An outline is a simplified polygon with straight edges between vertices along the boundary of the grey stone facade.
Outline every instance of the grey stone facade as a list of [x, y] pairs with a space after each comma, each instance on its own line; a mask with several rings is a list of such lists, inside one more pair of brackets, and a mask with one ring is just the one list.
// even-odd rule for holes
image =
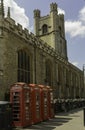
[[[78, 96], [80, 97], [84, 97], [84, 82], [83, 71], [73, 65], [68, 61], [67, 54], [67, 47], [65, 38], [64, 25], [64, 16], [62, 15], [58, 15], [57, 12], [57, 4], [53, 3], [50, 5], [51, 9], [50, 14], [49, 16], [41, 17], [40, 15], [40, 11], [35, 9], [34, 13], [34, 17], [35, 23], [34, 22], [35, 30], [35, 36], [33, 33], [29, 33], [28, 29], [23, 29], [21, 25], [20, 24], [16, 25], [14, 20], [10, 17], [10, 11], [8, 8], [8, 14], [6, 18], [4, 18], [4, 15], [3, 0], [1, 0], [0, 9], [0, 89], [1, 87], [0, 95], [0, 99], [3, 99], [4, 97], [5, 92], [10, 89], [10, 85], [16, 82], [18, 82], [18, 69], [19, 71], [18, 64], [18, 52], [21, 50], [27, 54], [30, 58], [30, 71], [29, 76], [30, 81], [27, 83], [33, 83], [49, 85], [53, 88], [55, 98], [59, 97], [62, 98], [67, 98], [69, 97], [74, 98]], [[45, 27], [49, 27], [49, 34], [47, 29], [43, 36], [41, 33], [43, 24]], [[60, 24], [56, 26], [57, 20]], [[39, 20], [37, 22], [36, 18], [37, 19]], [[60, 30], [61, 32], [58, 31]], [[63, 34], [58, 34], [61, 33]]]

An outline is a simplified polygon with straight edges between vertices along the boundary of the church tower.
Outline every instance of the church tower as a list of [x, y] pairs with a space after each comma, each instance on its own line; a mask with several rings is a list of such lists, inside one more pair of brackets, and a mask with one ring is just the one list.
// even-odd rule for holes
[[38, 10], [34, 10], [34, 25], [35, 35], [46, 42], [48, 44], [53, 48], [54, 48], [57, 53], [67, 60], [68, 60], [67, 55], [67, 46], [65, 36], [64, 20], [64, 15], [62, 14], [58, 14], [57, 5], [56, 3], [51, 3], [50, 6], [50, 11], [49, 15], [43, 17], [42, 18], [40, 14], [40, 10], [36, 9]]

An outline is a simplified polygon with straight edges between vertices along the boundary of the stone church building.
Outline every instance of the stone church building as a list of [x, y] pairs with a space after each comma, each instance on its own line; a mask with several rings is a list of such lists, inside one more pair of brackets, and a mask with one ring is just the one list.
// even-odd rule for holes
[[43, 17], [42, 18], [40, 10], [34, 10], [34, 28], [35, 34], [29, 32], [26, 28], [23, 29], [22, 25], [18, 24], [16, 26], [16, 24], [15, 20], [11, 18], [10, 13], [10, 8], [8, 8], [8, 10], [7, 17], [4, 17], [4, 9], [3, 0], [1, 0], [0, 5], [0, 99], [4, 99], [4, 94], [10, 89], [10, 85], [11, 85], [16, 82], [22, 82], [39, 84], [50, 85], [53, 90], [55, 99], [56, 98], [67, 98], [84, 97], [84, 76], [83, 71], [78, 68], [70, 63], [68, 60], [67, 49], [67, 42], [65, 38], [64, 18], [64, 14], [58, 14], [57, 8], [57, 4], [55, 3], [51, 3], [50, 6], [50, 10], [49, 14]]

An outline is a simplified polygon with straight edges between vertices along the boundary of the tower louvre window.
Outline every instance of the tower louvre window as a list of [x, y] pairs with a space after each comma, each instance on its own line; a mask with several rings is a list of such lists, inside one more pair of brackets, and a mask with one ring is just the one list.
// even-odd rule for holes
[[62, 30], [60, 25], [59, 27], [59, 33], [61, 37], [62, 35]]
[[42, 34], [46, 34], [48, 31], [48, 27], [45, 23], [42, 27]]

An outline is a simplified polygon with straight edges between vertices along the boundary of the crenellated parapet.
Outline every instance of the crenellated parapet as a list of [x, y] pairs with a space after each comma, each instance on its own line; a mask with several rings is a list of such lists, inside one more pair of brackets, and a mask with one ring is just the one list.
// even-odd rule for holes
[[[38, 48], [44, 52], [42, 53], [45, 53], [52, 56], [53, 58], [54, 56], [56, 60], [60, 60], [60, 61], [65, 63], [66, 65], [68, 62], [56, 52], [54, 48], [53, 48], [48, 44], [44, 41], [37, 37], [31, 32], [29, 32], [29, 30], [25, 28], [21, 27], [23, 26], [19, 24], [20, 23], [16, 24], [15, 20], [11, 19], [13, 18], [8, 17], [4, 19], [4, 28], [3, 26], [4, 30], [5, 30], [9, 32], [10, 32], [15, 35], [19, 38], [22, 39], [23, 42], [26, 41], [26, 43], [31, 45], [37, 48]], [[3, 36], [4, 38], [4, 35]]]
[[50, 12], [56, 11], [57, 13], [57, 4], [55, 3], [51, 3], [50, 6]]
[[34, 17], [40, 17], [40, 10], [39, 9], [35, 9], [34, 12]]
[[[61, 57], [58, 52], [47, 43], [43, 40], [42, 40], [38, 37], [37, 37], [32, 33], [30, 33], [28, 29], [24, 28], [23, 27], [23, 26], [18, 23], [17, 25], [15, 21], [15, 20], [10, 17], [10, 8], [8, 8], [8, 14], [6, 18], [4, 18], [4, 24], [1, 26], [0, 24], [0, 29], [3, 28], [5, 32], [6, 31], [12, 33], [12, 34], [17, 36], [17, 37], [23, 41], [23, 44], [25, 40], [26, 42], [26, 43], [31, 45], [37, 48], [40, 48], [38, 49], [44, 51], [42, 52], [49, 55], [55, 58], [56, 62], [58, 60], [62, 62], [67, 65], [69, 64], [68, 61], [67, 62], [63, 56]], [[49, 6], [51, 7], [51, 11], [54, 10], [58, 11], [57, 10], [57, 4], [55, 3], [53, 3]], [[34, 17], [40, 17], [40, 9], [39, 11], [38, 9], [34, 11]], [[58, 16], [60, 17], [60, 19], [64, 20], [64, 15], [62, 14]], [[48, 16], [49, 18], [49, 15]], [[4, 35], [3, 36], [4, 38]]]
[[64, 14], [59, 14], [59, 18], [62, 20], [64, 20]]
[[[50, 11], [49, 15], [45, 16], [41, 16], [40, 14], [40, 10], [36, 9], [35, 11], [34, 9], [34, 22], [35, 34], [29, 31], [29, 29], [25, 28], [20, 24], [18, 22], [17, 25], [15, 20], [11, 18], [10, 11], [10, 7], [8, 7], [7, 16], [8, 17], [4, 17], [4, 9], [3, 0], [0, 0], [1, 1], [0, 6], [0, 63], [1, 61], [0, 68], [2, 73], [1, 78], [1, 86], [3, 91], [1, 93], [0, 91], [0, 96], [1, 98], [6, 90], [5, 88], [9, 88], [9, 85], [15, 82], [16, 81], [23, 81], [36, 83], [43, 84], [47, 84], [51, 86], [54, 90], [55, 97], [74, 97], [78, 95], [79, 95], [81, 98], [82, 92], [81, 95], [79, 94], [83, 88], [83, 74], [81, 70], [80, 70], [75, 66], [70, 63], [67, 58], [67, 46], [65, 37], [64, 22], [64, 15], [62, 14], [58, 14], [57, 9], [57, 4], [53, 2], [50, 6]], [[74, 89], [76, 93], [76, 95], [75, 96]], [[12, 75], [11, 77], [11, 73], [12, 71]], [[69, 93], [71, 92], [72, 94]], [[59, 93], [58, 95], [56, 94]]]

